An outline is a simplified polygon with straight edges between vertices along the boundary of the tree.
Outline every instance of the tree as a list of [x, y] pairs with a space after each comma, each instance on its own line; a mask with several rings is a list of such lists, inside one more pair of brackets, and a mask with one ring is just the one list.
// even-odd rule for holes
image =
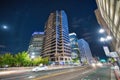
[[32, 60], [32, 64], [35, 66], [41, 65], [39, 64], [42, 63], [42, 59], [39, 55], [39, 57], [37, 57], [33, 59]]
[[2, 63], [3, 63], [2, 59], [2, 55], [0, 55], [0, 67], [2, 67]]
[[42, 63], [47, 65], [49, 62], [49, 58], [47, 57], [42, 59]]
[[75, 63], [79, 63], [79, 58], [76, 58], [72, 59], [72, 62]]
[[16, 66], [29, 66], [31, 61], [30, 60], [29, 56], [27, 52], [24, 51], [20, 53], [19, 51], [19, 53], [15, 55], [15, 62]]
[[17, 53], [19, 54], [15, 54], [15, 66], [21, 66], [21, 53]]
[[2, 54], [1, 60], [2, 58], [2, 66], [9, 65], [7, 66], [12, 66], [14, 64], [14, 60], [13, 55], [9, 54], [11, 53], [7, 53], [3, 55]]

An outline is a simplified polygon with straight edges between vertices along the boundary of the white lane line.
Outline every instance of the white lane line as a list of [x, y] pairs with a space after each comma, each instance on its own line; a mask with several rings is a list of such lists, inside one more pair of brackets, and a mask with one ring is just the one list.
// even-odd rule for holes
[[7, 78], [1, 79], [2, 80], [12, 80], [17, 78], [21, 78], [29, 76], [27, 75], [23, 75], [25, 76], [20, 76]]
[[27, 78], [31, 78], [29, 79], [34, 78], [37, 76], [30, 76]]

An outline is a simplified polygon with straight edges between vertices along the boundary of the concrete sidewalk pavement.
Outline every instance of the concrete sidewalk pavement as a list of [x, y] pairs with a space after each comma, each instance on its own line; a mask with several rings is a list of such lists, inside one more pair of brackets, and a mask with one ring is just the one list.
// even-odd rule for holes
[[117, 80], [120, 80], [120, 71], [118, 70], [114, 70], [114, 74]]

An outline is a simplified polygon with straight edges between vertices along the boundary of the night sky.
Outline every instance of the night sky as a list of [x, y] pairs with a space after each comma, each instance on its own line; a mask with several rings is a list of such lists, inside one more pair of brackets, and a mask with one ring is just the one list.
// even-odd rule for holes
[[[100, 29], [100, 27], [97, 21], [95, 16], [94, 11], [97, 7], [95, 0], [0, 0], [0, 51], [1, 53], [8, 52], [14, 53], [14, 54], [21, 51], [26, 51], [28, 47], [32, 33], [36, 31], [44, 31], [44, 27], [45, 23], [47, 20], [50, 13], [55, 11], [58, 10], [64, 10], [66, 13], [68, 17], [69, 30], [70, 34], [71, 32], [75, 32], [77, 35], [78, 39], [83, 38], [89, 43], [93, 56], [99, 56], [104, 59], [105, 55], [102, 48], [103, 44], [99, 41], [100, 36], [102, 36], [98, 33], [98, 29]], [[4, 27], [8, 26], [7, 27], [7, 28]]]

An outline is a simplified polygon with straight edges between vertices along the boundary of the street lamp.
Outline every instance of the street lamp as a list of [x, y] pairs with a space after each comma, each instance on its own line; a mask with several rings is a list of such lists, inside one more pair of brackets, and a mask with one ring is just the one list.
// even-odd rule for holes
[[106, 42], [112, 39], [112, 37], [110, 36], [105, 37], [107, 38], [101, 37], [100, 40], [101, 42], [105, 42], [106, 40]]
[[[101, 37], [100, 40], [100, 41], [104, 43], [104, 44], [103, 48], [105, 53], [107, 57], [111, 57], [109, 56], [110, 54], [110, 52], [108, 47], [105, 43], [111, 40], [113, 38], [109, 35], [105, 37]], [[102, 34], [102, 29], [101, 32]]]
[[113, 38], [111, 36], [107, 36], [106, 39], [107, 40], [111, 40]]
[[99, 31], [99, 33], [104, 33], [105, 31], [105, 30], [101, 28]]
[[105, 42], [105, 38], [101, 37], [100, 40], [101, 42]]
[[110, 36], [105, 37], [107, 38], [101, 37], [100, 40], [102, 42], [107, 42], [111, 40], [113, 38]]
[[[113, 38], [109, 35], [105, 38], [101, 37], [100, 40], [102, 42], [111, 40]], [[105, 31], [102, 27], [99, 31], [99, 33], [104, 33]]]

